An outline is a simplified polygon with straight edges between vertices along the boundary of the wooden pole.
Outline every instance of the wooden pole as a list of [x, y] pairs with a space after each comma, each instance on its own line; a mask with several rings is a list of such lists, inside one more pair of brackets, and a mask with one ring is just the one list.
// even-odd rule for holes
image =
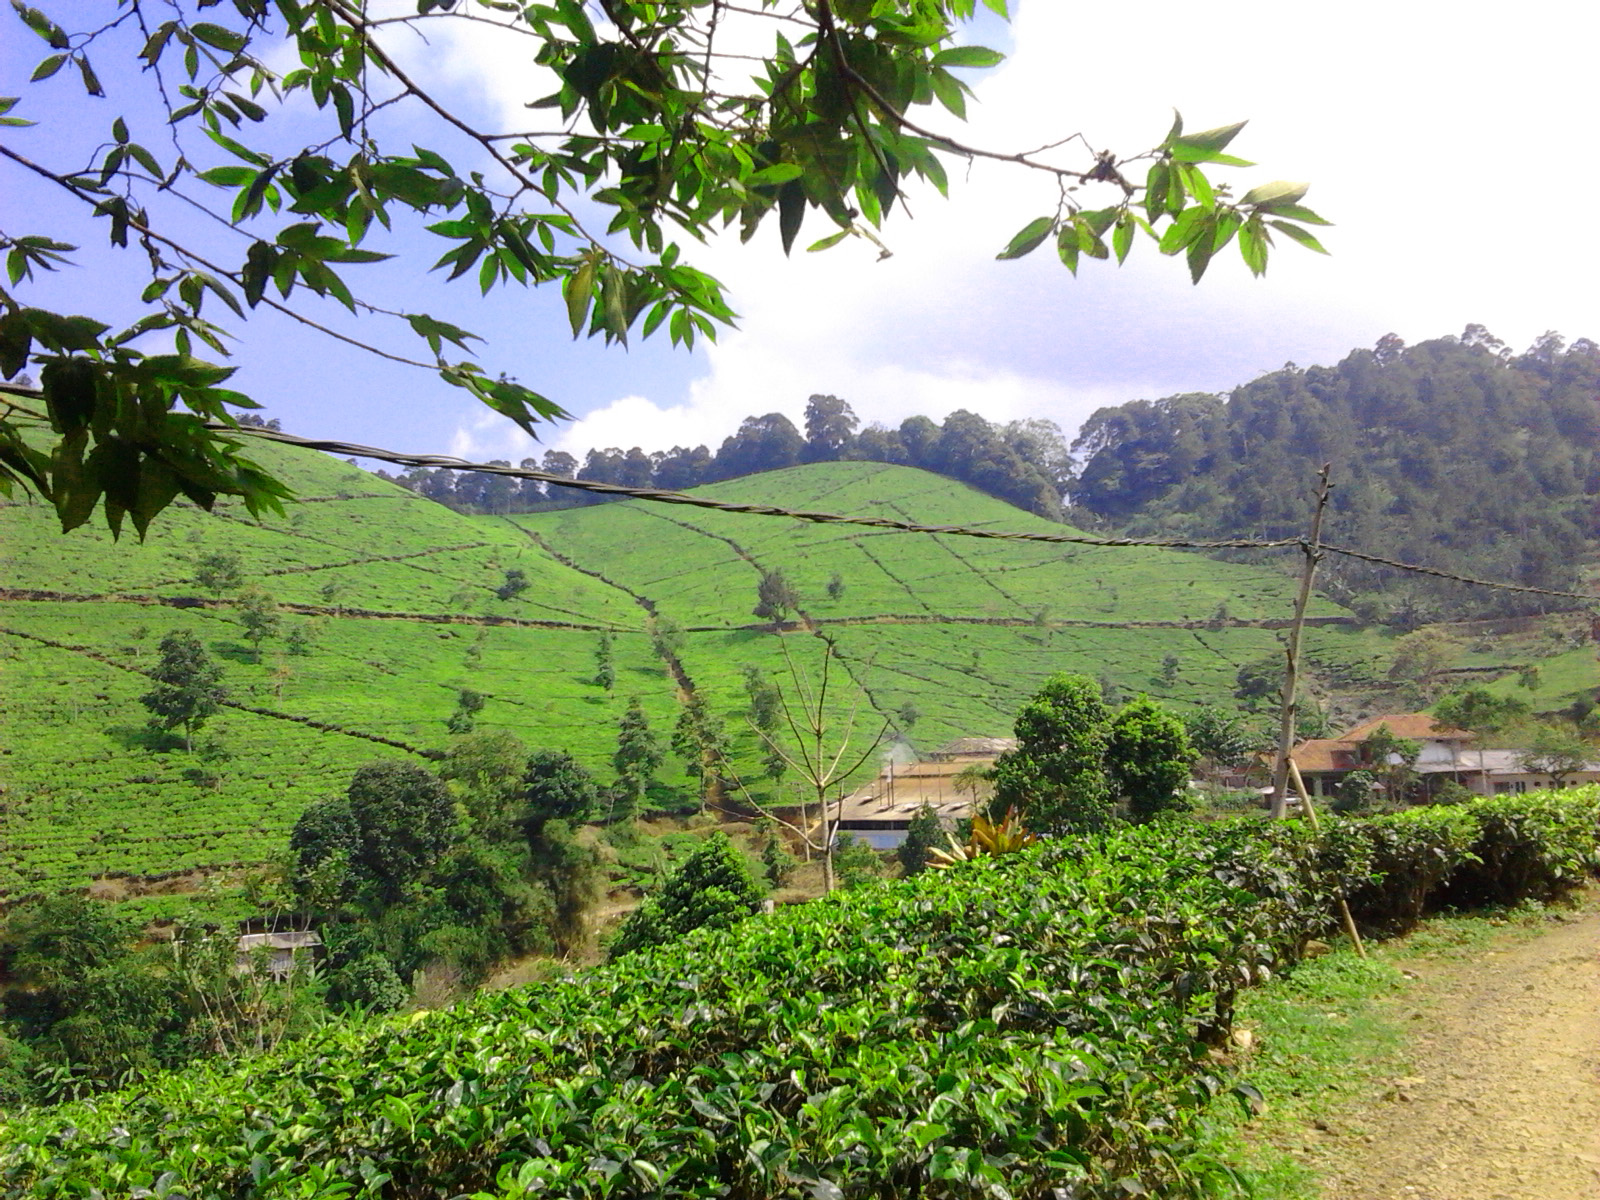
[[1330, 464], [1325, 463], [1319, 473], [1319, 483], [1309, 536], [1301, 545], [1305, 560], [1286, 652], [1286, 672], [1283, 686], [1278, 747], [1274, 769], [1270, 811], [1273, 819], [1283, 819], [1287, 814], [1288, 763], [1294, 742], [1301, 643], [1305, 613], [1311, 594], [1317, 566], [1321, 558], [1321, 531], [1323, 518], [1330, 493]]
[[[1297, 766], [1291, 757], [1288, 761], [1288, 768], [1292, 781], [1314, 833], [1320, 835], [1320, 824], [1310, 797]], [[1362, 940], [1356, 927], [1342, 888], [1336, 892], [1336, 899], [1345, 931], [1359, 956], [1364, 959], [1367, 957]]]

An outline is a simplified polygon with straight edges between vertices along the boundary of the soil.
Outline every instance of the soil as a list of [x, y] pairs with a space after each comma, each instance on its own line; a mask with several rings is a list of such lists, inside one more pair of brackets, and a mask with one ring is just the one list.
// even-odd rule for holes
[[1380, 1099], [1353, 1124], [1365, 1131], [1325, 1159], [1324, 1194], [1331, 1200], [1600, 1200], [1600, 910], [1565, 915], [1536, 936], [1520, 940], [1508, 936], [1467, 959], [1417, 962], [1418, 981], [1401, 1002], [1415, 1028], [1405, 1056], [1410, 1074], [1392, 1079]]

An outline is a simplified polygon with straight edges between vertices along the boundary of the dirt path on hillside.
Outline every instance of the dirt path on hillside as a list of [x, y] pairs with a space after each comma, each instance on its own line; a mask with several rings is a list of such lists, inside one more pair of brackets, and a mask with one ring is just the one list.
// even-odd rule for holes
[[1329, 1200], [1600, 1200], [1600, 912], [1588, 911], [1523, 942], [1501, 942], [1469, 960], [1412, 963], [1422, 978], [1405, 1011], [1418, 1028], [1406, 1053], [1411, 1074], [1395, 1080], [1381, 1101], [1361, 1117], [1368, 1136], [1333, 1158], [1324, 1189]]

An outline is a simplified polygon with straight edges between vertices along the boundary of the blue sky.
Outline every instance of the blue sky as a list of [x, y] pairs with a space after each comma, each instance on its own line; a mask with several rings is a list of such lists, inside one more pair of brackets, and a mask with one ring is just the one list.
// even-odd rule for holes
[[[1159, 0], [1092, 19], [1080, 5], [1021, 0], [1012, 34], [984, 27], [978, 37], [1015, 53], [984, 82], [964, 140], [1007, 150], [1082, 131], [1097, 143], [1132, 152], [1160, 139], [1176, 105], [1193, 128], [1251, 118], [1235, 149], [1261, 166], [1236, 173], [1242, 187], [1275, 178], [1312, 180], [1308, 202], [1338, 224], [1326, 237], [1331, 259], [1285, 247], [1264, 280], [1253, 280], [1235, 258], [1219, 261], [1197, 289], [1181, 265], [1141, 246], [1123, 270], [1090, 263], [1076, 281], [1045, 251], [1017, 264], [992, 260], [1016, 227], [1053, 208], [1052, 186], [982, 166], [953, 180], [953, 201], [917, 197], [914, 221], [894, 220], [885, 235], [892, 259], [857, 244], [785, 260], [771, 230], [747, 247], [723, 238], [696, 260], [728, 282], [741, 326], [690, 354], [653, 339], [624, 350], [570, 339], [557, 295], [511, 289], [484, 301], [466, 280], [447, 286], [414, 258], [369, 270], [358, 290], [394, 307], [429, 311], [487, 336], [483, 361], [557, 400], [581, 419], [547, 431], [543, 443], [567, 449], [717, 443], [746, 415], [782, 410], [797, 418], [814, 391], [844, 396], [866, 422], [969, 408], [996, 420], [1045, 416], [1071, 433], [1097, 406], [1191, 390], [1222, 390], [1286, 363], [1329, 362], [1392, 331], [1412, 342], [1481, 323], [1519, 349], [1547, 329], [1600, 338], [1600, 242], [1584, 233], [1600, 177], [1592, 144], [1591, 48], [1600, 41], [1595, 8], [1537, 0], [1514, 10], [1483, 4], [1355, 0], [1338, 6], [1232, 10], [1197, 21], [1194, 6]], [[516, 459], [538, 450], [511, 426], [426, 374], [346, 351], [273, 315], [257, 315], [240, 332], [238, 382], [294, 431], [408, 449]], [[65, 199], [0, 164], [0, 228], [10, 233], [62, 230], [88, 248], [79, 266], [23, 294], [32, 302], [116, 315], [116, 288], [140, 277], [131, 253], [111, 253]], [[89, 102], [66, 72], [41, 86], [23, 83], [42, 49], [7, 13], [0, 43], [0, 94], [24, 94], [40, 129], [0, 133], [7, 144], [55, 165], [64, 140], [108, 127], [118, 101]], [[403, 52], [485, 121], [524, 119], [522, 104], [543, 90], [520, 59], [469, 34]], [[412, 348], [368, 318], [348, 326], [404, 351]], [[134, 130], [157, 149], [160, 132]]]

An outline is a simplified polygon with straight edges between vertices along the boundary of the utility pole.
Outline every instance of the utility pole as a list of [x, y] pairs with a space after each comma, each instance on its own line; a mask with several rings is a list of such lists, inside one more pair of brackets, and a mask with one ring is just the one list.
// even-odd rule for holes
[[1318, 564], [1322, 556], [1321, 541], [1322, 522], [1332, 486], [1329, 480], [1331, 464], [1326, 463], [1320, 468], [1317, 494], [1308, 538], [1301, 542], [1304, 564], [1286, 651], [1286, 670], [1283, 684], [1278, 746], [1274, 769], [1270, 811], [1272, 819], [1283, 819], [1287, 811], [1286, 797], [1289, 781], [1289, 762], [1295, 735], [1298, 681], [1304, 620]]

